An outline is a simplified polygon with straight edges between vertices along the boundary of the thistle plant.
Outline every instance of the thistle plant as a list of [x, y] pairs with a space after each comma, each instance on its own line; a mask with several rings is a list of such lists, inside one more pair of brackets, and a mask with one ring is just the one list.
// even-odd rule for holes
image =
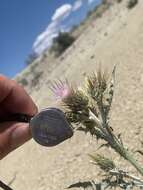
[[[90, 76], [86, 77], [83, 87], [76, 88], [71, 86], [68, 81], [62, 82], [60, 81], [53, 84], [52, 89], [55, 94], [61, 101], [62, 108], [65, 114], [68, 121], [73, 127], [75, 130], [79, 130], [85, 132], [85, 133], [89, 132], [95, 138], [104, 140], [106, 142], [102, 146], [106, 145], [107, 147], [111, 147], [115, 152], [130, 163], [138, 172], [143, 177], [143, 168], [136, 160], [133, 155], [124, 144], [120, 136], [115, 134], [113, 129], [110, 125], [110, 119], [109, 115], [112, 103], [114, 93], [115, 79], [115, 75], [116, 65], [111, 74], [109, 74], [99, 69], [98, 72], [94, 73]], [[78, 187], [82, 187], [85, 189], [91, 187], [91, 189], [110, 189], [113, 187], [119, 187], [122, 189], [131, 189], [135, 186], [143, 190], [143, 180], [139, 179], [138, 177], [134, 176], [123, 170], [118, 168], [114, 162], [110, 158], [106, 158], [104, 155], [96, 154], [95, 155], [89, 154], [90, 158], [92, 159], [92, 163], [98, 165], [103, 171], [106, 175], [104, 179], [99, 183], [95, 183], [94, 181], [88, 182], [78, 183], [70, 186], [69, 188]]]

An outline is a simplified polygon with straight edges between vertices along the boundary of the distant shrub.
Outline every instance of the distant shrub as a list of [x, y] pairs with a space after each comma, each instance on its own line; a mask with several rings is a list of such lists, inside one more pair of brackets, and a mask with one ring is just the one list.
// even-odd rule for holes
[[91, 16], [93, 13], [92, 9], [91, 11], [90, 9], [87, 14], [87, 18]]
[[123, 1], [121, 0], [117, 0], [117, 3], [121, 3]]
[[55, 38], [54, 37], [53, 44], [54, 45], [52, 45], [50, 50], [53, 52], [54, 52], [55, 56], [59, 56], [72, 44], [75, 40], [75, 39], [70, 33], [66, 32], [60, 32], [58, 36]]
[[130, 9], [134, 7], [138, 2], [138, 0], [129, 0], [127, 6], [128, 9]]
[[29, 54], [26, 60], [26, 64], [29, 65], [32, 63], [33, 63], [33, 61], [37, 59], [38, 55], [34, 52], [33, 52]]
[[23, 79], [18, 80], [18, 84], [19, 83], [23, 86], [27, 86], [28, 84], [28, 82], [26, 78], [21, 78]]
[[78, 25], [73, 25], [71, 31], [70, 30], [71, 33], [75, 31], [76, 29], [77, 31]]
[[105, 11], [109, 9], [112, 4], [112, 2], [108, 0], [102, 0], [101, 4], [98, 5], [94, 8], [92, 12], [93, 12], [95, 18], [101, 18], [102, 16], [105, 12]]
[[108, 0], [102, 0], [102, 4], [107, 4], [108, 2]]
[[38, 85], [41, 77], [42, 77], [43, 73], [42, 71], [36, 71], [38, 72], [34, 72], [33, 75], [33, 79], [31, 81], [31, 86], [34, 87]]
[[84, 25], [86, 20], [84, 20], [80, 22], [80, 25]]
[[112, 1], [110, 0], [102, 0], [101, 2], [102, 6], [103, 4], [106, 5], [111, 5], [112, 3]]

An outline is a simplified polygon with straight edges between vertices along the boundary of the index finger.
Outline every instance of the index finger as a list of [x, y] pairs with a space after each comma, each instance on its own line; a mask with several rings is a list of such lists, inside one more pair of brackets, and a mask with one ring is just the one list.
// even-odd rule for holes
[[27, 93], [24, 89], [13, 80], [11, 80], [3, 76], [0, 76], [0, 115], [3, 115], [3, 113], [24, 113], [26, 114], [33, 115], [37, 112], [37, 108], [30, 96]]

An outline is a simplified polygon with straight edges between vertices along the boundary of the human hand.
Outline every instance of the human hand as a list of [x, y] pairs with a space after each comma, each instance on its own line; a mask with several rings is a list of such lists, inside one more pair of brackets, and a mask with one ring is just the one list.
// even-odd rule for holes
[[[5, 77], [0, 75], [0, 118], [2, 118], [8, 115], [16, 113], [23, 113], [31, 116], [37, 113], [37, 108], [33, 101], [32, 100], [23, 88], [18, 85], [15, 81], [8, 79]], [[20, 146], [31, 138], [31, 134], [30, 131], [29, 126], [27, 123], [15, 122], [3, 122], [5, 123], [0, 123], [0, 160], [4, 157], [9, 153], [15, 149]]]

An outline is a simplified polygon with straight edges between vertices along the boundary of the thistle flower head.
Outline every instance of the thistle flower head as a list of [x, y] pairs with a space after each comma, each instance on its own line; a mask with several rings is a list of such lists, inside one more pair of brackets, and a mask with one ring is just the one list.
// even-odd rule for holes
[[88, 103], [88, 98], [80, 91], [76, 89], [72, 89], [71, 93], [62, 100], [66, 107], [67, 107], [74, 112], [79, 111], [83, 111], [86, 107], [87, 109]]
[[51, 89], [56, 99], [60, 99], [61, 100], [62, 106], [65, 111], [66, 116], [69, 122], [73, 122], [76, 123], [84, 120], [89, 116], [88, 111], [88, 98], [84, 95], [82, 91], [81, 91], [69, 84], [67, 80], [63, 82], [59, 80], [59, 81], [53, 83], [51, 87]]
[[110, 110], [113, 97], [114, 90], [115, 72], [116, 66], [114, 66], [111, 77], [108, 76], [110, 76], [108, 72], [104, 71], [104, 72], [100, 69], [99, 68], [98, 72], [94, 73], [90, 76], [87, 77], [85, 83], [85, 89], [90, 102], [89, 104], [92, 109], [92, 112], [97, 116], [100, 114], [104, 123], [106, 123], [108, 119], [109, 112]]
[[71, 123], [72, 122], [76, 123], [78, 122], [82, 122], [88, 119], [89, 117], [88, 102], [88, 98], [80, 91], [76, 89], [72, 89], [72, 90], [69, 96], [66, 97], [62, 100], [65, 108], [66, 108], [67, 111], [66, 112], [67, 117]]
[[87, 91], [87, 92], [94, 100], [99, 101], [100, 98], [103, 94], [107, 87], [107, 83], [108, 79], [106, 72], [102, 72], [100, 69], [97, 73], [93, 73], [91, 76], [87, 77], [86, 81], [86, 85], [85, 87]]

